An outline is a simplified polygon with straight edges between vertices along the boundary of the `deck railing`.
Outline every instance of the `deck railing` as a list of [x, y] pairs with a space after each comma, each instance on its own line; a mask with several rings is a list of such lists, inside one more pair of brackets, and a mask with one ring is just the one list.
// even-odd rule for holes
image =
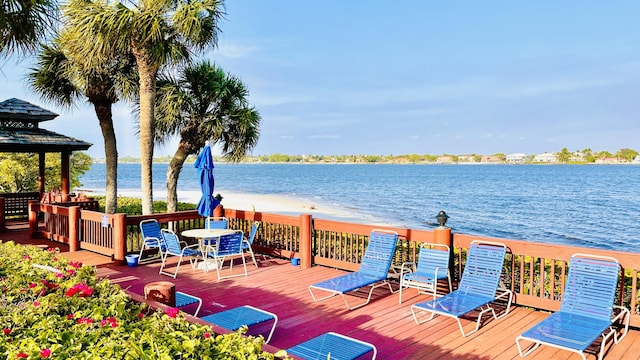
[[[451, 234], [449, 227], [427, 230], [387, 227], [382, 228], [398, 232], [400, 240], [394, 260], [394, 267], [399, 267], [403, 262], [416, 260], [420, 244], [427, 242], [444, 243], [452, 247], [453, 257], [451, 262], [454, 284], [462, 273], [469, 244], [475, 239], [505, 243], [508, 248], [502, 285], [515, 292], [515, 302], [520, 305], [553, 311], [558, 310], [571, 255], [578, 252], [610, 256], [617, 258], [622, 267], [617, 303], [632, 309], [631, 325], [640, 328], [640, 311], [638, 281], [638, 273], [640, 269], [640, 253], [613, 251], [476, 236], [464, 234]], [[253, 222], [258, 220], [262, 223], [254, 242], [254, 251], [284, 258], [301, 257], [301, 266], [322, 265], [347, 270], [357, 270], [371, 230], [380, 226], [359, 224], [313, 218], [309, 215], [291, 216], [227, 209], [225, 215], [230, 221], [230, 227], [243, 230], [247, 235]], [[157, 219], [163, 227], [171, 228], [178, 234], [187, 229], [204, 227], [204, 219], [194, 211], [139, 216], [109, 215], [85, 211], [81, 211], [82, 229], [91, 228], [82, 235], [84, 239], [90, 238], [95, 247], [113, 247], [111, 253], [116, 260], [124, 260], [124, 253], [139, 252], [141, 241], [138, 224], [141, 220], [152, 218]], [[69, 221], [64, 210], [41, 206], [40, 210], [49, 214], [52, 225], [46, 229], [54, 229], [62, 235]], [[53, 235], [53, 230], [46, 230]]]

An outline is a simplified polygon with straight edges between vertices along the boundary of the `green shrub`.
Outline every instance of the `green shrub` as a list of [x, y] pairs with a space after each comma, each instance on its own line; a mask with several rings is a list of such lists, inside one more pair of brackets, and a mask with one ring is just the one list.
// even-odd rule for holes
[[95, 269], [78, 263], [69, 262], [52, 250], [44, 251], [36, 247], [17, 245], [12, 242], [0, 243], [0, 329], [0, 357], [8, 359], [70, 359], [274, 359], [275, 355], [262, 351], [263, 337], [243, 337], [244, 328], [234, 334], [219, 335], [213, 334], [211, 328], [187, 322], [181, 312], [171, 307], [166, 312], [150, 310], [147, 305], [135, 302], [117, 286], [95, 276]]
[[[117, 213], [124, 213], [128, 215], [142, 215], [142, 204], [140, 198], [128, 197], [118, 197], [118, 204]], [[167, 209], [166, 201], [162, 201], [158, 200], [153, 202], [153, 213], [165, 213]], [[178, 202], [178, 211], [195, 210], [196, 204], [182, 202]], [[105, 208], [105, 196], [93, 196], [91, 197], [98, 201], [98, 212], [104, 212]]]

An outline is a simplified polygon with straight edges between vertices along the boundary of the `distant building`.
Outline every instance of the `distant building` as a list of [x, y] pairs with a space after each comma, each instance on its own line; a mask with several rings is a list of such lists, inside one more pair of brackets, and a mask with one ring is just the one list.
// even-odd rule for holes
[[620, 160], [617, 158], [613, 157], [610, 157], [606, 158], [600, 158], [595, 160], [595, 163], [598, 164], [616, 164], [620, 163]]
[[491, 163], [495, 164], [496, 163], [502, 163], [502, 159], [498, 156], [493, 155], [491, 156], [483, 156], [481, 159], [481, 163]]
[[639, 155], [630, 163], [635, 164], [640, 164], [640, 155]]
[[527, 154], [523, 153], [516, 153], [512, 154], [506, 155], [506, 161], [509, 163], [523, 163], [527, 158], [528, 157]]
[[453, 156], [447, 155], [443, 156], [439, 156], [436, 161], [439, 164], [449, 164], [454, 162], [454, 160]]
[[533, 157], [533, 162], [542, 163], [553, 163], [557, 162], [557, 157], [558, 156], [553, 153], [548, 153], [546, 152], [541, 154], [535, 155], [534, 159]]
[[475, 155], [467, 154], [463, 155], [459, 155], [458, 158], [458, 163], [474, 163], [475, 161]]

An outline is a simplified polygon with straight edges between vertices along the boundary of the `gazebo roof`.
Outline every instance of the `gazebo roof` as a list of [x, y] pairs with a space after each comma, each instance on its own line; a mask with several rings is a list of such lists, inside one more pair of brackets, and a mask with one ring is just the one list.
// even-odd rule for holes
[[44, 129], [39, 128], [40, 122], [54, 119], [58, 114], [25, 101], [14, 98], [0, 102], [0, 152], [50, 152], [73, 151], [87, 150], [93, 144]]

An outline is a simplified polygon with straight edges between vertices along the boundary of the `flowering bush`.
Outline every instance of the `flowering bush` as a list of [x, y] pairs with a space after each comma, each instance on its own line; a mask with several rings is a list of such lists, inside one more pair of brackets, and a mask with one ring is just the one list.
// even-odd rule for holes
[[0, 329], [0, 358], [11, 359], [112, 359], [273, 359], [283, 353], [273, 354], [262, 351], [263, 339], [259, 337], [244, 337], [241, 331], [232, 334], [218, 335], [211, 333], [211, 328], [187, 322], [181, 312], [171, 307], [166, 312], [152, 311], [144, 304], [137, 303], [130, 298], [117, 286], [95, 277], [95, 268], [69, 262], [52, 251], [43, 251], [36, 247], [17, 245], [11, 242], [0, 242], [0, 304]]

